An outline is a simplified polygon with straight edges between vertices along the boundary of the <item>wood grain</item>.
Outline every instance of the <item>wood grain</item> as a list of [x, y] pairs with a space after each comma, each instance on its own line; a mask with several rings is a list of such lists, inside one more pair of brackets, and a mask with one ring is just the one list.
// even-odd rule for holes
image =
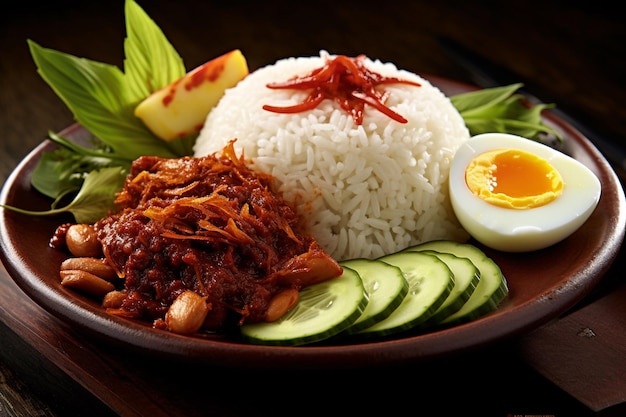
[[626, 380], [626, 302], [626, 286], [622, 286], [608, 295], [563, 318], [556, 322], [540, 328], [524, 339], [523, 348], [525, 357], [534, 368], [594, 411], [606, 416], [622, 416], [626, 411], [626, 392], [623, 385]]

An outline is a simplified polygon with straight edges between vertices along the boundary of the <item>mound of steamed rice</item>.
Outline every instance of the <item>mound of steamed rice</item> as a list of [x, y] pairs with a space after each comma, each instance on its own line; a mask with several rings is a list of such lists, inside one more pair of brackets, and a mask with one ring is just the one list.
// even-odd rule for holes
[[395, 65], [366, 59], [368, 68], [380, 74], [420, 82], [421, 87], [399, 84], [384, 85], [390, 94], [385, 104], [408, 120], [406, 124], [399, 123], [371, 107], [366, 106], [362, 125], [356, 125], [351, 117], [332, 100], [325, 100], [314, 110], [296, 114], [279, 114], [261, 109], [264, 104], [286, 106], [301, 103], [309, 91], [268, 89], [267, 83], [285, 81], [295, 76], [302, 76], [323, 65], [328, 54], [322, 52], [320, 56], [283, 59], [253, 72], [226, 93], [209, 115], [195, 145], [195, 156], [202, 156], [219, 151], [232, 139], [236, 139], [235, 149], [253, 162], [251, 168], [268, 173], [276, 178], [278, 189], [303, 218], [308, 230], [329, 254], [339, 260], [361, 257], [372, 258], [395, 252], [411, 245], [435, 239], [466, 239], [467, 235], [457, 221], [450, 206], [447, 182], [451, 160], [458, 147], [469, 138], [469, 133], [461, 116], [445, 95], [426, 80], [413, 73], [397, 69]]

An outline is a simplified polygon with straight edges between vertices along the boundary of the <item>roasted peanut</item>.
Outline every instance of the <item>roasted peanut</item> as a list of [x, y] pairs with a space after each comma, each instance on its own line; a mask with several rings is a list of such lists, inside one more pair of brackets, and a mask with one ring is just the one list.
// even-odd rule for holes
[[61, 270], [60, 273], [62, 285], [76, 289], [96, 297], [101, 297], [115, 289], [113, 284], [95, 275], [85, 271], [79, 270]]
[[297, 289], [291, 288], [282, 291], [274, 296], [270, 301], [264, 317], [265, 321], [270, 322], [277, 320], [281, 317], [294, 306], [296, 305], [299, 299], [299, 293]]
[[86, 224], [74, 224], [68, 228], [65, 239], [67, 248], [74, 256], [81, 257], [98, 257], [102, 255], [102, 247], [97, 238], [97, 234], [93, 226]]
[[169, 308], [165, 316], [165, 321], [168, 329], [173, 332], [179, 334], [187, 335], [195, 333], [200, 329], [209, 311], [209, 307], [205, 298], [190, 290], [186, 290], [177, 297]]
[[339, 276], [342, 272], [342, 267], [334, 260], [321, 251], [315, 251], [295, 256], [288, 261], [284, 268], [285, 273], [279, 273], [276, 278], [283, 283], [298, 283], [301, 288], [322, 282]]
[[121, 307], [122, 303], [126, 296], [122, 291], [110, 291], [104, 296], [102, 304], [103, 308], [112, 308], [116, 309]]
[[81, 270], [92, 274], [109, 281], [114, 281], [117, 277], [115, 270], [109, 265], [105, 259], [90, 257], [77, 257], [73, 258], [69, 258], [63, 261], [61, 265], [61, 270]]

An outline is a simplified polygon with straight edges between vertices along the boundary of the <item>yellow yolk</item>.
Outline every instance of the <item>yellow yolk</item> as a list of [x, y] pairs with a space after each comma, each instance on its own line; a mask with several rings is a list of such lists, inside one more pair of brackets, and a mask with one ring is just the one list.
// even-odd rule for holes
[[497, 149], [480, 154], [470, 162], [465, 171], [465, 180], [471, 192], [483, 200], [491, 204], [502, 207], [516, 209], [528, 209], [542, 206], [553, 201], [561, 194], [563, 187], [563, 181], [558, 171], [545, 160], [531, 153], [516, 149]]

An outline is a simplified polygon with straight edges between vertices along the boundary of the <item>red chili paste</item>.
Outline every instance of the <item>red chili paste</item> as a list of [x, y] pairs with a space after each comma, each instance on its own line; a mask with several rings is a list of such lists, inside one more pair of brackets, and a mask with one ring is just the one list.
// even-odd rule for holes
[[362, 125], [364, 108], [366, 104], [372, 106], [392, 119], [400, 123], [408, 123], [405, 118], [384, 105], [389, 92], [376, 90], [377, 86], [387, 84], [406, 84], [420, 87], [419, 83], [394, 77], [387, 77], [370, 70], [364, 65], [365, 55], [360, 55], [356, 58], [350, 58], [344, 55], [340, 55], [332, 59], [327, 59], [324, 66], [314, 70], [306, 76], [296, 77], [284, 82], [269, 83], [267, 87], [273, 89], [283, 89], [312, 90], [306, 99], [300, 104], [282, 107], [278, 106], [264, 105], [263, 109], [279, 113], [298, 113], [314, 109], [325, 99], [333, 99], [340, 105], [342, 109], [352, 115], [354, 122], [358, 125]]
[[208, 298], [211, 308], [204, 327], [216, 330], [223, 327], [233, 319], [240, 323], [262, 322], [270, 299], [283, 289], [301, 287], [341, 275], [341, 267], [321, 249], [315, 240], [300, 231], [299, 219], [289, 205], [271, 190], [272, 180], [270, 176], [253, 172], [244, 163], [243, 156], [237, 159], [232, 142], [218, 155], [196, 158], [167, 159], [148, 156], [141, 157], [132, 164], [131, 172], [116, 200], [121, 207], [120, 211], [101, 220], [95, 224], [107, 260], [124, 276], [124, 299], [121, 307], [109, 312], [127, 317], [149, 319], [162, 324], [162, 318], [178, 295], [188, 289]]

